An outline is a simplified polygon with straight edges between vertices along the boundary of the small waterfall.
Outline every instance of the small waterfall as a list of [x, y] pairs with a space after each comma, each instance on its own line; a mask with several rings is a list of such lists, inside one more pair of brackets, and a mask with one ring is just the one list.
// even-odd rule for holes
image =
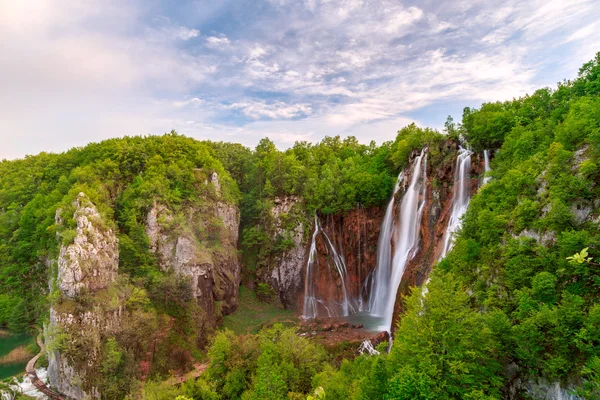
[[362, 354], [375, 355], [379, 355], [380, 353], [379, 351], [375, 349], [372, 343], [369, 339], [365, 339], [361, 344], [358, 349], [359, 353]]
[[314, 268], [314, 264], [317, 258], [316, 244], [316, 240], [319, 230], [319, 226], [317, 217], [315, 214], [315, 228], [312, 237], [311, 245], [306, 269], [305, 280], [305, 287], [303, 311], [303, 318], [315, 318], [317, 314], [317, 301], [315, 297], [315, 292], [313, 282]]
[[[303, 310], [303, 318], [309, 319], [318, 317], [321, 308], [328, 317], [345, 316], [358, 311], [354, 301], [349, 300], [347, 285], [347, 269], [344, 258], [338, 254], [333, 243], [325, 232], [320, 226], [317, 216], [315, 214], [315, 229], [313, 233], [312, 238], [308, 261], [306, 266], [304, 299]], [[320, 233], [323, 236], [328, 256], [328, 269], [334, 268], [334, 272], [339, 276], [341, 283], [341, 292], [342, 298], [340, 303], [329, 301], [316, 291], [315, 278], [315, 270], [318, 266], [318, 258], [316, 242]]]
[[[15, 399], [18, 393], [41, 400], [44, 400], [48, 398], [45, 394], [41, 393], [34, 385], [29, 374], [24, 374], [21, 382], [15, 377], [11, 383], [7, 384], [9, 391], [0, 391], [0, 400], [11, 400]], [[48, 379], [47, 374], [47, 370], [44, 368], [35, 369], [39, 379], [47, 384]]]
[[455, 236], [461, 227], [462, 222], [461, 219], [468, 207], [470, 196], [469, 186], [470, 182], [471, 156], [472, 152], [463, 148], [460, 148], [456, 163], [452, 204], [452, 211], [444, 237], [443, 247], [440, 255], [439, 260], [443, 259], [453, 247]]
[[483, 179], [482, 185], [484, 185], [490, 181], [491, 179], [492, 178], [488, 176], [489, 170], [490, 172], [489, 161], [489, 152], [488, 150], [484, 150], [484, 171], [485, 175]]
[[[392, 255], [391, 240], [380, 242], [381, 264], [378, 259], [378, 270], [373, 285], [370, 302], [371, 306], [370, 310], [371, 314], [383, 317], [383, 323], [381, 328], [391, 332], [391, 328], [398, 289], [407, 263], [417, 254], [420, 237], [420, 225], [424, 207], [426, 203], [426, 179], [427, 159], [426, 148], [421, 153], [415, 160], [412, 167], [412, 175], [409, 187], [403, 197], [400, 208], [400, 217], [397, 225], [392, 228], [392, 236], [395, 241], [391, 263], [385, 261]], [[388, 235], [388, 227], [383, 226], [381, 235]], [[393, 214], [393, 202], [388, 206]]]

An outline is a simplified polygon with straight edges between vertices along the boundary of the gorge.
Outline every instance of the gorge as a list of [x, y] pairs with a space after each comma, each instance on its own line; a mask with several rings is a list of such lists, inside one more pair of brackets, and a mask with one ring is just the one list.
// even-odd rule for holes
[[195, 140], [172, 132], [165, 135], [111, 139], [58, 154], [46, 153], [0, 163], [0, 326], [16, 332], [43, 330], [46, 351], [38, 366], [45, 369], [52, 389], [71, 399], [192, 399], [297, 400], [326, 393], [327, 399], [560, 399], [594, 399], [600, 391], [600, 317], [598, 268], [600, 253], [600, 93], [599, 57], [583, 68], [576, 80], [503, 103], [485, 103], [478, 109], [465, 108], [460, 125], [449, 119], [442, 132], [409, 124], [387, 142], [363, 144], [353, 137], [327, 137], [317, 143], [299, 142], [284, 151], [265, 138], [253, 149], [238, 144]]

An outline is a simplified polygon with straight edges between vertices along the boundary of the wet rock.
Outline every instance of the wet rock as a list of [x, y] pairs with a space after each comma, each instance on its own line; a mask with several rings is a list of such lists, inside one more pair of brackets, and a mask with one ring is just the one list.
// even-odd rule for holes
[[382, 342], [389, 342], [390, 337], [388, 332], [387, 331], [383, 331], [379, 333], [372, 338], [371, 341], [373, 344], [375, 346]]

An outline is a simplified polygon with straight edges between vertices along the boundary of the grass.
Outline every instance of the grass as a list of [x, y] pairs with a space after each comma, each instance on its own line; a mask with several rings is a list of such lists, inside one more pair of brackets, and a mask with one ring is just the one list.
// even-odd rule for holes
[[224, 317], [222, 328], [226, 328], [231, 330], [238, 334], [257, 333], [262, 327], [271, 325], [278, 322], [294, 325], [297, 321], [293, 311], [283, 309], [282, 306], [275, 303], [264, 302], [258, 299], [255, 292], [244, 286], [240, 286], [238, 305], [238, 309], [230, 315]]

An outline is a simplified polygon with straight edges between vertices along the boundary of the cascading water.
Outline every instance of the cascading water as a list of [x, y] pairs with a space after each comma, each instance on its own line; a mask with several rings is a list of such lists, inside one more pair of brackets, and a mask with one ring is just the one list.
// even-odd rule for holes
[[484, 176], [482, 184], [484, 184], [488, 183], [491, 179], [492, 178], [488, 176], [489, 170], [490, 172], [489, 161], [489, 154], [488, 150], [484, 150], [484, 170], [485, 176]]
[[[8, 389], [7, 391], [0, 391], [0, 399], [5, 400], [11, 400], [15, 399], [18, 393], [28, 396], [28, 398], [34, 398], [39, 400], [43, 400], [47, 399], [47, 396], [38, 390], [34, 385], [29, 375], [25, 374], [21, 380], [14, 378], [12, 382], [7, 385]], [[48, 379], [47, 374], [47, 370], [44, 368], [35, 369], [39, 379], [47, 384]]]
[[[381, 238], [379, 252], [381, 256], [381, 263], [378, 259], [378, 269], [374, 278], [370, 301], [370, 313], [382, 317], [383, 322], [380, 328], [391, 332], [392, 322], [397, 293], [406, 265], [418, 251], [420, 236], [420, 226], [426, 199], [426, 180], [427, 158], [426, 149], [423, 149], [420, 155], [414, 160], [412, 168], [412, 175], [409, 187], [403, 197], [400, 208], [400, 217], [397, 225], [390, 228], [382, 225], [382, 236], [388, 235], [390, 229], [394, 232], [387, 237], [395, 239], [393, 255], [390, 262], [385, 262], [392, 256], [392, 245], [391, 240]], [[393, 198], [387, 210], [393, 215]]]
[[[315, 229], [312, 238], [308, 261], [306, 266], [305, 285], [303, 312], [303, 317], [307, 319], [319, 317], [319, 311], [321, 308], [328, 317], [345, 316], [357, 311], [357, 307], [354, 301], [349, 300], [347, 285], [347, 268], [344, 259], [338, 254], [333, 243], [323, 229], [321, 229], [317, 216], [315, 214]], [[339, 303], [330, 301], [325, 301], [315, 289], [315, 267], [318, 266], [318, 259], [316, 242], [319, 234], [323, 236], [328, 256], [328, 266], [331, 270], [332, 264], [341, 282], [341, 295], [342, 299]]]
[[395, 185], [392, 196], [386, 210], [382, 223], [378, 242], [377, 255], [377, 265], [374, 271], [374, 276], [371, 287], [371, 293], [369, 300], [368, 308], [373, 314], [382, 313], [384, 300], [381, 296], [375, 296], [374, 293], [384, 294], [389, 292], [389, 279], [391, 275], [392, 263], [392, 240], [394, 232], [394, 214], [395, 196], [399, 189], [404, 177], [402, 172], [401, 172]]
[[444, 237], [443, 247], [439, 259], [440, 260], [446, 256], [453, 246], [456, 233], [459, 231], [462, 223], [461, 219], [468, 207], [470, 196], [469, 184], [470, 182], [471, 156], [472, 152], [466, 149], [460, 148], [456, 163], [452, 204], [452, 211]]

